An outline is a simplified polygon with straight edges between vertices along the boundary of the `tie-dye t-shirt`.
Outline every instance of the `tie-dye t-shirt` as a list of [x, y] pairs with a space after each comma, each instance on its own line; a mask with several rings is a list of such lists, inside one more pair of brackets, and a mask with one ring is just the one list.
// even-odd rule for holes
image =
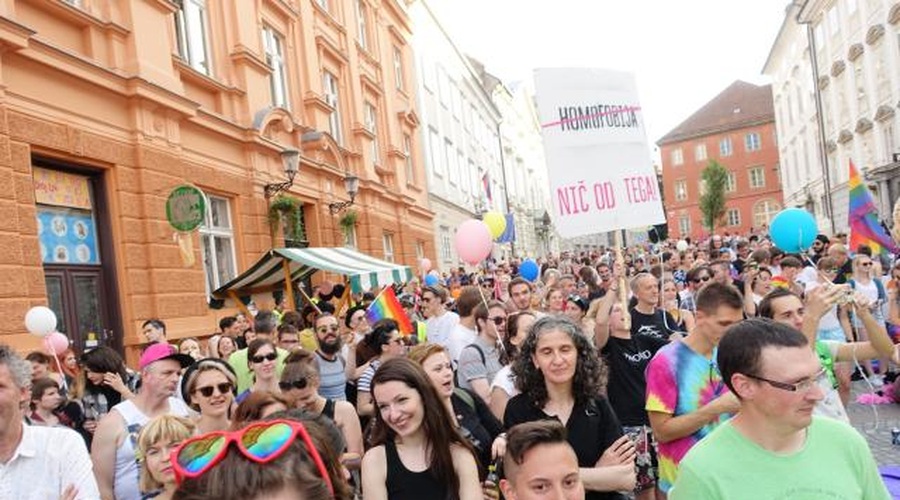
[[[671, 415], [675, 417], [693, 412], [728, 391], [715, 364], [715, 352], [710, 359], [694, 351], [681, 341], [675, 341], [660, 349], [649, 363], [646, 371], [647, 393], [646, 411], [651, 412], [658, 412]], [[659, 476], [659, 488], [667, 493], [675, 481], [680, 461], [697, 442], [712, 431], [719, 424], [731, 416], [722, 414], [717, 422], [705, 426], [688, 436], [665, 443], [658, 443]]]

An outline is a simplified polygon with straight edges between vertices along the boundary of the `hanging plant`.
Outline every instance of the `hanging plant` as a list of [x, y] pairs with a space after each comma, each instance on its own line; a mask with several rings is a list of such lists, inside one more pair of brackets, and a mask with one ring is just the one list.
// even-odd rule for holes
[[351, 231], [353, 227], [355, 227], [358, 220], [359, 215], [356, 210], [348, 210], [338, 221], [339, 224], [345, 232]]
[[280, 195], [272, 200], [269, 207], [268, 218], [273, 234], [276, 232], [279, 224], [284, 223], [285, 233], [285, 241], [301, 241], [305, 238], [301, 215], [302, 205], [296, 198]]

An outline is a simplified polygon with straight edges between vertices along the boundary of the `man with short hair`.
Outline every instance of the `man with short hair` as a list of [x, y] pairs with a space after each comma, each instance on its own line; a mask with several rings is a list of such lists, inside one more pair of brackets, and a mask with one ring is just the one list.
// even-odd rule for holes
[[490, 385], [496, 374], [501, 368], [498, 346], [501, 336], [500, 332], [505, 331], [507, 315], [504, 305], [497, 301], [490, 301], [487, 307], [482, 303], [478, 303], [474, 310], [473, 315], [478, 333], [477, 337], [460, 352], [458, 367], [458, 380], [460, 388], [472, 390], [487, 403], [490, 398]]
[[[250, 388], [253, 384], [253, 376], [248, 363], [248, 348], [243, 348], [231, 354], [227, 360], [236, 373], [238, 385], [237, 392], [239, 394]], [[254, 338], [247, 338], [248, 344], [257, 338], [262, 339], [271, 339], [277, 332], [278, 321], [276, 316], [272, 311], [262, 310], [255, 315], [253, 328]], [[284, 366], [284, 360], [290, 352], [276, 346], [276, 352], [278, 356], [276, 363], [276, 370], [279, 377]]]
[[166, 343], [158, 343], [150, 346], [141, 354], [139, 365], [141, 376], [141, 385], [136, 396], [115, 406], [98, 422], [92, 443], [91, 454], [95, 469], [95, 473], [101, 496], [105, 500], [129, 500], [141, 498], [139, 483], [140, 466], [136, 447], [137, 437], [142, 427], [154, 417], [166, 414], [187, 417], [191, 412], [182, 399], [173, 397], [177, 389], [181, 370], [195, 362], [190, 356], [178, 353], [176, 348]]
[[299, 331], [293, 325], [287, 324], [283, 324], [278, 327], [277, 332], [277, 346], [289, 352], [290, 352], [296, 349], [301, 349]]
[[577, 294], [577, 280], [574, 275], [570, 274], [564, 274], [558, 279], [557, 285], [562, 288], [564, 297], [568, 297]]
[[510, 281], [508, 288], [512, 310], [511, 312], [532, 312], [532, 295], [533, 291], [532, 284], [528, 281], [521, 277], [516, 277]]
[[583, 500], [585, 496], [585, 488], [580, 476], [580, 471], [577, 457], [573, 449], [566, 439], [566, 429], [560, 422], [553, 420], [541, 420], [516, 425], [509, 430], [503, 464], [505, 478], [500, 481], [500, 488], [506, 500]]
[[145, 321], [142, 325], [142, 332], [146, 339], [148, 344], [153, 344], [167, 341], [166, 325], [162, 320], [155, 318]]
[[797, 283], [797, 277], [799, 276], [803, 266], [802, 262], [796, 257], [792, 255], [787, 255], [781, 261], [781, 273], [772, 277], [771, 282], [772, 288], [786, 288], [795, 293], [802, 294], [804, 287]]
[[457, 366], [462, 349], [469, 345], [474, 341], [478, 334], [476, 330], [476, 322], [474, 314], [475, 308], [482, 302], [482, 295], [477, 285], [464, 287], [456, 301], [456, 307], [459, 320], [451, 333], [447, 343], [443, 346], [447, 348], [452, 362]]
[[[667, 341], [674, 335], [678, 333], [675, 319], [666, 311], [659, 308], [659, 282], [652, 274], [644, 272], [637, 275], [630, 281], [630, 288], [637, 302], [629, 311], [631, 318], [631, 333], [633, 337], [644, 336], [649, 336], [659, 340]], [[617, 289], [611, 288], [611, 293], [617, 293]]]
[[100, 499], [97, 483], [92, 470], [92, 463], [82, 438], [72, 430], [64, 428], [36, 427], [24, 423], [24, 409], [30, 397], [31, 366], [8, 346], [0, 344], [0, 497], [25, 500], [64, 499]]
[[447, 291], [443, 287], [437, 286], [427, 286], [422, 289], [421, 301], [423, 312], [426, 318], [426, 322], [427, 342], [439, 344], [446, 348], [449, 344], [451, 335], [459, 321], [459, 316], [455, 313], [447, 310], [445, 305], [447, 301], [448, 295]]
[[226, 316], [219, 321], [219, 327], [222, 335], [230, 337], [234, 339], [242, 335], [243, 331], [241, 331], [242, 326], [237, 317], [235, 316]]
[[600, 262], [596, 267], [597, 274], [600, 280], [600, 286], [605, 294], [608, 289], [613, 286], [612, 281], [612, 277], [613, 275], [612, 270], [608, 263], [604, 262]]
[[335, 316], [328, 314], [321, 314], [315, 320], [314, 326], [318, 342], [318, 348], [315, 353], [320, 375], [319, 394], [328, 399], [339, 401], [347, 401], [346, 384], [348, 380], [355, 380], [355, 373], [362, 373], [369, 364], [356, 368], [356, 345], [351, 345], [347, 352], [347, 360], [342, 355], [342, 341], [339, 322]]
[[834, 284], [845, 284], [852, 275], [852, 263], [850, 259], [849, 253], [845, 245], [841, 243], [832, 243], [827, 250], [827, 255], [835, 259], [838, 267], [837, 276], [832, 280]]
[[865, 439], [847, 424], [813, 415], [813, 408], [824, 397], [817, 380], [824, 377], [823, 369], [803, 334], [793, 328], [761, 319], [750, 319], [729, 329], [720, 343], [717, 358], [724, 382], [741, 403], [739, 411], [734, 418], [720, 426], [690, 451], [681, 463], [681, 470], [671, 494], [671, 500], [832, 498], [876, 500], [886, 500], [890, 498]]
[[658, 444], [659, 474], [658, 486], [663, 493], [667, 493], [677, 477], [679, 463], [689, 449], [709, 433], [740, 406], [734, 395], [725, 389], [715, 365], [714, 352], [719, 341], [727, 328], [743, 319], [743, 299], [734, 287], [713, 281], [700, 290], [697, 297], [696, 324], [691, 334], [660, 349], [646, 368], [647, 394], [646, 408], [653, 432]]
[[701, 288], [711, 281], [713, 274], [712, 269], [704, 265], [692, 268], [686, 275], [687, 281], [687, 287], [680, 292], [681, 304], [681, 308], [694, 312], [696, 309], [695, 297]]

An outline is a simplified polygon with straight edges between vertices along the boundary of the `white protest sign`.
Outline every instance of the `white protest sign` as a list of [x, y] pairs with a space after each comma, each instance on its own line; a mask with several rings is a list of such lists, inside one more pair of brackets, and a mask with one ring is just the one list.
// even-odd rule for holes
[[541, 123], [550, 183], [554, 225], [563, 237], [573, 237], [614, 230], [648, 226], [665, 221], [656, 173], [652, 165], [646, 141], [643, 116], [638, 100], [634, 76], [628, 73], [597, 69], [537, 69], [535, 73], [536, 99]]

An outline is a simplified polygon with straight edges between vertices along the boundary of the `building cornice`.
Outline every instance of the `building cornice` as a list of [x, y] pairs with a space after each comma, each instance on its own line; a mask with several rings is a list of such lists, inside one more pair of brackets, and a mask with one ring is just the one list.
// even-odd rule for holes
[[670, 145], [676, 143], [684, 142], [701, 137], [705, 137], [748, 128], [754, 127], [771, 123], [775, 123], [774, 115], [763, 118], [754, 120], [750, 120], [736, 124], [729, 124], [728, 126], [714, 127], [709, 128], [682, 135], [670, 137], [665, 140], [657, 143], [658, 146]]

